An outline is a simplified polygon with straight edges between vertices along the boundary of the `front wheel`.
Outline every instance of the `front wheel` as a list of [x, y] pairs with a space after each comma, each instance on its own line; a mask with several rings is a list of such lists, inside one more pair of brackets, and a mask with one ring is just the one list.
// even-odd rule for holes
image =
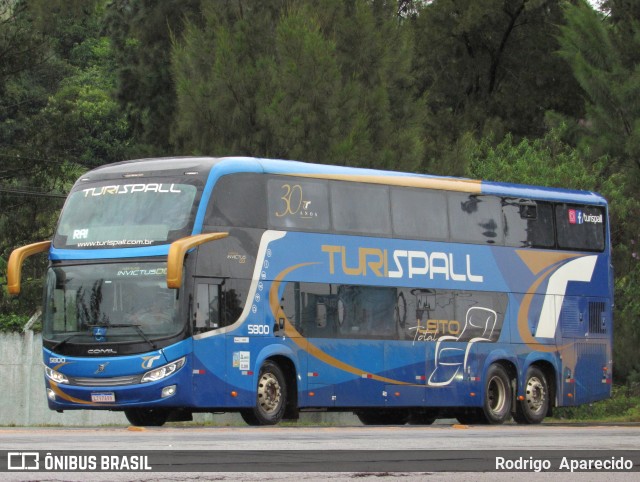
[[525, 380], [525, 391], [524, 400], [518, 401], [516, 405], [516, 411], [514, 415], [514, 419], [517, 423], [526, 424], [537, 424], [542, 422], [548, 412], [549, 406], [549, 393], [548, 386], [545, 375], [539, 368], [532, 366], [527, 371]]
[[160, 426], [164, 425], [168, 418], [170, 412], [166, 409], [156, 408], [133, 408], [124, 410], [125, 415], [130, 423], [134, 426]]
[[508, 374], [504, 367], [498, 364], [492, 364], [487, 371], [483, 407], [483, 413], [487, 423], [494, 424], [501, 424], [507, 421], [511, 415], [512, 399], [512, 393], [510, 379]]
[[255, 426], [262, 425], [274, 425], [280, 422], [284, 415], [286, 407], [286, 396], [287, 392], [284, 374], [276, 363], [267, 360], [261, 367], [257, 385], [256, 396], [256, 403], [253, 408], [242, 410], [240, 413], [243, 419], [247, 424]]

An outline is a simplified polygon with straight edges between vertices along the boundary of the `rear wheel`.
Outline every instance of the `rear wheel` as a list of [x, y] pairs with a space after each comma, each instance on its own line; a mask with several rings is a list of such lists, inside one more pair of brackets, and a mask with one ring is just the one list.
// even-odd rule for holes
[[487, 423], [494, 424], [501, 424], [507, 421], [511, 415], [512, 399], [512, 393], [510, 379], [508, 374], [504, 367], [498, 364], [494, 364], [489, 367], [486, 377], [484, 400], [482, 410]]
[[274, 425], [280, 422], [284, 415], [286, 407], [286, 396], [287, 392], [284, 374], [276, 363], [267, 360], [261, 367], [256, 392], [256, 404], [253, 408], [240, 411], [242, 417], [247, 424], [252, 425]]
[[547, 414], [549, 407], [549, 393], [548, 386], [545, 375], [539, 368], [532, 366], [527, 371], [525, 382], [525, 391], [524, 400], [518, 401], [516, 405], [516, 411], [514, 415], [514, 419], [517, 423], [530, 424], [534, 424], [541, 423]]
[[130, 423], [134, 426], [160, 426], [164, 425], [168, 418], [170, 412], [166, 409], [158, 408], [134, 408], [125, 410], [125, 415]]

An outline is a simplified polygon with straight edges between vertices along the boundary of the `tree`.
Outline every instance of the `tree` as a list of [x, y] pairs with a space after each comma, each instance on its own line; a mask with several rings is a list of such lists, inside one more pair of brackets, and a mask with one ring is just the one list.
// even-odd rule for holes
[[567, 24], [561, 30], [560, 42], [561, 46], [560, 53], [570, 65], [588, 100], [586, 116], [582, 133], [584, 141], [593, 151], [595, 155], [608, 154], [614, 163], [620, 163], [629, 167], [640, 168], [640, 73], [637, 67], [640, 62], [638, 55], [640, 48], [640, 13], [623, 7], [627, 2], [607, 2], [612, 9], [612, 21], [608, 21], [581, 1], [578, 5], [566, 5]]
[[[0, 50], [5, 60], [0, 78], [0, 199], [0, 257], [6, 260], [14, 247], [51, 237], [66, 193], [77, 177], [89, 167], [122, 159], [126, 154], [129, 142], [128, 127], [116, 104], [108, 95], [115, 85], [115, 77], [111, 75], [113, 55], [108, 41], [100, 36], [101, 2], [33, 0], [29, 2], [7, 2], [0, 5], [9, 5], [0, 19], [6, 20], [0, 24]], [[47, 262], [42, 258], [30, 260], [25, 273], [25, 295], [17, 300], [9, 300], [0, 291], [0, 313], [31, 314], [40, 301], [41, 278]]]
[[468, 0], [437, 0], [425, 3], [415, 18], [415, 71], [420, 96], [426, 97], [428, 113], [426, 136], [428, 144], [426, 165], [435, 171], [462, 174], [465, 162], [460, 156], [467, 132], [478, 138], [492, 133], [498, 141], [508, 132], [517, 138], [542, 136], [546, 129], [544, 118], [546, 112], [552, 110], [574, 116], [581, 112], [582, 102], [579, 89], [567, 65], [554, 53], [557, 49], [557, 25], [564, 23], [560, 0], [484, 0], [480, 2]]
[[[106, 30], [111, 40], [116, 60], [117, 78], [116, 97], [122, 109], [127, 114], [127, 122], [131, 127], [136, 151], [135, 155], [156, 155], [170, 154], [174, 152], [170, 134], [174, 122], [175, 110], [175, 88], [170, 67], [171, 45], [172, 35], [180, 36], [185, 20], [198, 21], [201, 0], [113, 0], [107, 7], [105, 16]], [[210, 3], [211, 8], [217, 8], [221, 6], [219, 2]]]
[[219, 154], [243, 154], [372, 167], [411, 168], [418, 165], [422, 154], [420, 104], [416, 103], [410, 70], [411, 42], [407, 29], [398, 20], [394, 2], [326, 0], [322, 3], [306, 1], [288, 7], [288, 2], [273, 0], [259, 3], [231, 2], [224, 8], [204, 7], [204, 26], [190, 24], [174, 45], [172, 58], [178, 98], [176, 142], [186, 150]]

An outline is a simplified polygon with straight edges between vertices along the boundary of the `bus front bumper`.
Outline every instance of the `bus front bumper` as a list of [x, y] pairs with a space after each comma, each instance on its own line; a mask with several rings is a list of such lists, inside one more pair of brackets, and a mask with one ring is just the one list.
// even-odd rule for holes
[[84, 386], [72, 385], [56, 382], [45, 376], [45, 385], [49, 408], [55, 410], [92, 409], [97, 410], [119, 410], [130, 407], [142, 406], [175, 407], [189, 405], [190, 399], [191, 381], [188, 370], [183, 368], [170, 376], [154, 381], [129, 385], [103, 386]]

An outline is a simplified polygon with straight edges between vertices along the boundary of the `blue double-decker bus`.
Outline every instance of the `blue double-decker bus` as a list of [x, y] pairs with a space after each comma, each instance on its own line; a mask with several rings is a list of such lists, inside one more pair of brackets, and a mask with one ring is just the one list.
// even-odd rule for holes
[[364, 424], [429, 424], [439, 417], [456, 417], [461, 423], [540, 423], [555, 407], [577, 405], [611, 396], [613, 283], [606, 200], [594, 193], [265, 159], [188, 157], [140, 160], [107, 165], [82, 175], [69, 194], [53, 239], [14, 250], [8, 266], [9, 292], [19, 293], [22, 260], [38, 252], [47, 252], [50, 260], [44, 291], [43, 324], [43, 359], [49, 408], [58, 411], [84, 409], [123, 411], [133, 425], [163, 425], [166, 421], [189, 420], [194, 412], [239, 412], [250, 425], [275, 424], [307, 410], [353, 411]]

